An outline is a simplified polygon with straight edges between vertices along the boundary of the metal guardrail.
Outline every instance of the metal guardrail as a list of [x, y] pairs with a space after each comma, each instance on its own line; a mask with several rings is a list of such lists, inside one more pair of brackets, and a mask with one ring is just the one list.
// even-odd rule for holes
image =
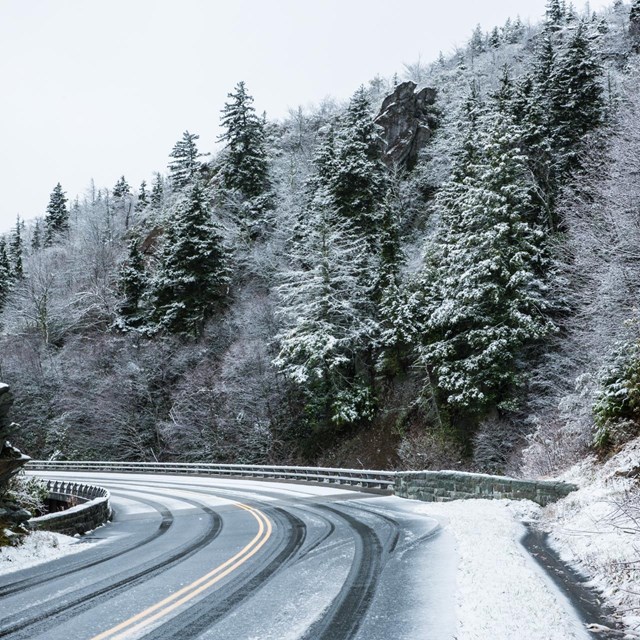
[[233, 465], [204, 463], [118, 462], [92, 461], [52, 461], [32, 460], [27, 464], [26, 469], [44, 471], [79, 471], [141, 473], [201, 475], [302, 481], [356, 486], [368, 488], [390, 489], [394, 485], [396, 473], [391, 471], [384, 471], [314, 467], [259, 465]]

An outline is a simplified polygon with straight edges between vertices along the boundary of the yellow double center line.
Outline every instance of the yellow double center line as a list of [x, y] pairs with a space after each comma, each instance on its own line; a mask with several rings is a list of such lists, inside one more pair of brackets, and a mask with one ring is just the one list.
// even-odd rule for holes
[[254, 538], [240, 551], [232, 557], [205, 575], [159, 602], [106, 631], [95, 636], [90, 640], [119, 640], [128, 638], [145, 627], [166, 616], [221, 580], [241, 566], [261, 549], [272, 534], [272, 523], [262, 512], [245, 504], [234, 502], [234, 505], [250, 513], [258, 523], [258, 531]]

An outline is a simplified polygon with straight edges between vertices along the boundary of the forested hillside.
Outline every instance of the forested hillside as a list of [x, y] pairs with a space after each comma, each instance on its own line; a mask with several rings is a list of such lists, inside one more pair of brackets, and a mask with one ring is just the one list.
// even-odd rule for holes
[[356, 90], [346, 105], [328, 101], [275, 122], [260, 114], [260, 100], [240, 81], [221, 106], [219, 152], [211, 156], [198, 150], [215, 144], [185, 130], [150, 184], [130, 185], [124, 175], [114, 186], [90, 186], [82, 197], [72, 199], [58, 183], [41, 218], [17, 224], [0, 242], [0, 377], [16, 395], [13, 442], [33, 457], [136, 460], [200, 460], [243, 463], [292, 462], [391, 468], [459, 467], [492, 472], [543, 474], [559, 470], [593, 447], [606, 452], [640, 432], [640, 329], [636, 312], [640, 279], [640, 0], [618, 2], [602, 13], [579, 12], [557, 0], [549, 0], [546, 16], [535, 26], [515, 18], [485, 34], [479, 27], [464, 47], [432, 63], [407, 65], [403, 77], [375, 78]]

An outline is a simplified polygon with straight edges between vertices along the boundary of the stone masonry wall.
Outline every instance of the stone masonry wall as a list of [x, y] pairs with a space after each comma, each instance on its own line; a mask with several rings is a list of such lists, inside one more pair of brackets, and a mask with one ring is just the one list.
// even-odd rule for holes
[[501, 499], [529, 499], [543, 506], [566, 496], [578, 488], [574, 485], [555, 481], [536, 481], [522, 480], [505, 477], [452, 471], [426, 471], [422, 472], [402, 472], [397, 474], [395, 482], [395, 496], [433, 502], [441, 502], [462, 499]]
[[68, 503], [69, 508], [29, 520], [28, 524], [31, 529], [51, 531], [68, 535], [82, 534], [106, 523], [111, 517], [111, 511], [108, 492], [102, 488], [84, 485], [73, 485], [66, 483], [62, 486], [50, 483], [54, 489], [50, 489], [49, 498], [58, 502]]

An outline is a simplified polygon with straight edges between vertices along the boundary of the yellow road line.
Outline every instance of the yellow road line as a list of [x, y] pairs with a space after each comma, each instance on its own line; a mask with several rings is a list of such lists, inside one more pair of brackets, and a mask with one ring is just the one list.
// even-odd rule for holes
[[[272, 522], [260, 511], [245, 504], [233, 502], [234, 505], [249, 512], [257, 521], [259, 525], [258, 533], [243, 549], [223, 563], [205, 575], [159, 602], [106, 631], [94, 637], [90, 640], [104, 640], [108, 638], [112, 640], [123, 640], [148, 625], [163, 617], [187, 602], [225, 577], [242, 565], [262, 548], [271, 535], [272, 531]], [[121, 631], [118, 635], [113, 635]]]

